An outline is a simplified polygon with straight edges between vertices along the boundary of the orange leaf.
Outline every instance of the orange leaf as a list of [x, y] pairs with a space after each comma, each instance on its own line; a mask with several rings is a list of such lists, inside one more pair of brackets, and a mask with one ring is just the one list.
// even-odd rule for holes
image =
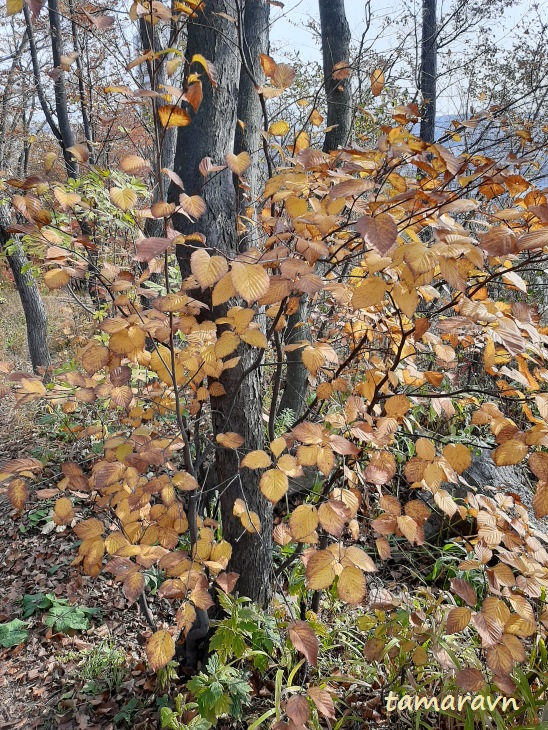
[[313, 666], [317, 666], [319, 643], [318, 638], [310, 626], [304, 621], [294, 621], [288, 627], [290, 640], [296, 650], [303, 654], [308, 662]]

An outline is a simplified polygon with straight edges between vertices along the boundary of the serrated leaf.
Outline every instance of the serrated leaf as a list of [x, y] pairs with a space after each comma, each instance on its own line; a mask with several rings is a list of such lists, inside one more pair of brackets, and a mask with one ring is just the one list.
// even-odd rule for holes
[[269, 288], [270, 284], [270, 277], [264, 268], [259, 264], [246, 264], [239, 262], [233, 262], [231, 270], [231, 278], [234, 288], [239, 296], [240, 296], [249, 304], [259, 299], [265, 295]]
[[137, 201], [137, 194], [132, 188], [122, 188], [114, 187], [110, 189], [110, 198], [113, 204], [124, 212], [134, 208]]
[[250, 469], [255, 469], [268, 468], [271, 464], [271, 459], [265, 451], [261, 450], [250, 451], [242, 460], [241, 463], [241, 467], [246, 467]]
[[270, 469], [262, 474], [259, 485], [261, 492], [266, 499], [275, 504], [286, 494], [289, 485], [287, 475], [278, 469]]
[[235, 175], [240, 176], [250, 167], [252, 161], [248, 152], [244, 151], [236, 155], [229, 153], [226, 155], [225, 160], [229, 168]]
[[67, 270], [57, 268], [55, 269], [51, 269], [44, 273], [44, 282], [48, 289], [53, 290], [59, 289], [67, 285], [71, 277]]
[[158, 108], [158, 116], [163, 127], [185, 127], [192, 123], [189, 113], [177, 105], [163, 105]]
[[349, 604], [357, 604], [362, 602], [366, 594], [366, 582], [365, 575], [357, 568], [353, 566], [344, 567], [338, 579], [337, 590], [339, 597], [345, 602]]
[[371, 276], [354, 291], [352, 298], [352, 307], [355, 309], [365, 309], [379, 304], [383, 299], [388, 287], [387, 283], [381, 277]]
[[319, 643], [318, 638], [311, 627], [304, 621], [296, 621], [289, 624], [288, 629], [291, 642], [296, 650], [304, 655], [307, 661], [313, 666], [317, 666]]
[[464, 630], [469, 624], [472, 615], [470, 609], [466, 607], [458, 607], [451, 610], [447, 616], [446, 631], [447, 634], [453, 634]]
[[148, 640], [146, 646], [146, 652], [149, 663], [153, 671], [158, 671], [169, 663], [175, 654], [175, 646], [173, 638], [168, 631], [161, 630], [154, 633]]
[[200, 285], [203, 289], [210, 287], [217, 283], [228, 271], [228, 265], [224, 257], [216, 256], [210, 256], [206, 250], [201, 248], [193, 252], [191, 256], [191, 270]]
[[395, 244], [397, 239], [398, 231], [396, 224], [392, 216], [388, 213], [382, 213], [374, 217], [365, 216], [356, 221], [355, 227], [362, 237], [365, 243], [374, 247], [383, 257]]

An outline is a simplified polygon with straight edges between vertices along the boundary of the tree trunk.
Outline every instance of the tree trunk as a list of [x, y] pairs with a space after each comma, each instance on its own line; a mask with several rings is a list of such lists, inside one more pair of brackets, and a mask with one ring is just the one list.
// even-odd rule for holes
[[[203, 101], [191, 124], [180, 128], [178, 133], [174, 169], [181, 177], [188, 195], [200, 194], [206, 202], [207, 211], [195, 224], [180, 216], [175, 222], [176, 228], [184, 234], [199, 230], [208, 238], [205, 244], [232, 259], [238, 252], [237, 215], [237, 193], [231, 171], [227, 169], [206, 179], [199, 173], [198, 166], [203, 157], [210, 156], [217, 165], [235, 148], [235, 139], [241, 64], [237, 50], [239, 43], [237, 26], [221, 14], [238, 18], [238, 9], [234, 0], [210, 0], [203, 11], [188, 27], [187, 59], [200, 54], [215, 64], [218, 78], [216, 89], [204, 78]], [[219, 447], [216, 452], [215, 464], [218, 490], [220, 494], [223, 536], [232, 544], [233, 554], [228, 569], [239, 573], [238, 592], [260, 603], [266, 603], [270, 597], [272, 557], [272, 505], [261, 496], [255, 474], [246, 468], [240, 471], [236, 451]], [[214, 434], [234, 430], [245, 438], [246, 449], [261, 449], [263, 444], [261, 377], [257, 369], [243, 377], [245, 370], [256, 356], [256, 352], [242, 345], [237, 353], [241, 358], [237, 366], [223, 373], [220, 379], [227, 395], [211, 399]], [[232, 515], [236, 498], [244, 499], [250, 511], [258, 512], [263, 529], [259, 535], [245, 532], [239, 519]], [[189, 275], [192, 246], [177, 246], [177, 255], [183, 278]], [[224, 305], [211, 312], [212, 320], [222, 316], [228, 307]], [[177, 200], [181, 191], [172, 184], [168, 199]]]
[[9, 214], [4, 207], [0, 212], [0, 245], [7, 257], [21, 301], [26, 321], [28, 347], [34, 373], [41, 367], [48, 368], [51, 364], [47, 338], [47, 322], [45, 309], [35, 278], [27, 269], [29, 262], [19, 241], [15, 239], [8, 245], [10, 238], [5, 226], [9, 225]]
[[423, 0], [422, 13], [421, 64], [420, 69], [420, 89], [423, 103], [420, 130], [420, 136], [425, 142], [434, 143], [436, 134], [435, 130], [437, 82], [437, 33], [436, 0]]
[[350, 78], [335, 79], [338, 70], [333, 68], [337, 63], [349, 64], [351, 34], [344, 7], [344, 0], [319, 0], [323, 61], [324, 83], [327, 101], [327, 127], [335, 127], [326, 134], [323, 147], [324, 152], [328, 152], [348, 143], [351, 134], [352, 120], [352, 99]]
[[[63, 72], [54, 80], [55, 104], [58, 128], [61, 136], [62, 149], [67, 175], [74, 178], [78, 177], [78, 164], [68, 149], [75, 144], [70, 123]], [[48, 0], [48, 6], [53, 65], [56, 69], [62, 64], [61, 58], [63, 54], [61, 25], [58, 0]]]
[[242, 216], [246, 216], [248, 208], [252, 208], [251, 216], [253, 223], [247, 226], [245, 240], [241, 242], [242, 250], [258, 244], [257, 217], [256, 206], [259, 194], [260, 180], [260, 153], [262, 145], [261, 132], [264, 122], [260, 98], [256, 87], [264, 84], [264, 76], [260, 62], [260, 54], [269, 54], [269, 29], [270, 7], [268, 0], [246, 0], [240, 19], [240, 29], [239, 38], [242, 63], [239, 82], [237, 116], [239, 122], [236, 127], [234, 152], [236, 155], [243, 151], [249, 152], [252, 162], [245, 175], [248, 186], [247, 191], [235, 180], [238, 199], [238, 211]]
[[68, 0], [68, 5], [70, 14], [73, 51], [78, 54], [76, 58], [80, 106], [83, 128], [89, 153], [89, 160], [90, 164], [95, 164], [95, 154], [93, 146], [93, 133], [88, 112], [88, 103], [87, 96], [84, 84], [83, 67], [81, 57], [81, 49], [78, 40], [78, 27], [75, 19], [74, 4], [74, 0]]
[[[306, 406], [306, 397], [308, 389], [308, 379], [309, 373], [302, 361], [302, 348], [287, 352], [286, 360], [285, 384], [282, 397], [278, 407], [278, 413], [288, 410], [292, 411], [296, 420], [300, 417]], [[307, 295], [301, 295], [297, 311], [289, 317], [284, 333], [284, 344], [289, 345], [304, 340], [310, 340], [310, 333], [307, 320], [309, 305]]]
[[[324, 152], [328, 152], [348, 143], [352, 127], [352, 97], [349, 77], [340, 80], [334, 77], [337, 73], [336, 64], [349, 64], [351, 34], [345, 13], [344, 0], [319, 0], [322, 46], [324, 81], [327, 103], [327, 126], [332, 128], [325, 136], [323, 148]], [[302, 361], [302, 348], [287, 353], [286, 358], [285, 384], [278, 411], [291, 410], [297, 419], [306, 407], [306, 396], [308, 388], [308, 372]], [[310, 339], [310, 334], [306, 323], [308, 312], [308, 298], [303, 295], [300, 299], [298, 311], [289, 318], [284, 334], [284, 344], [291, 344], [299, 340]]]

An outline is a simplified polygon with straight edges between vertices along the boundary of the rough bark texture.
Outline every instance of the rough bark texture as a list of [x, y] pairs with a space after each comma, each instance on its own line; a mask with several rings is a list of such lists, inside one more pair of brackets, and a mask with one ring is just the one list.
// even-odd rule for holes
[[336, 150], [339, 146], [347, 144], [351, 134], [352, 120], [352, 100], [350, 79], [334, 79], [334, 65], [341, 62], [349, 63], [351, 34], [344, 8], [344, 0], [319, 0], [322, 46], [324, 80], [327, 102], [327, 127], [336, 126], [326, 134], [323, 148], [325, 152]]
[[[308, 371], [302, 361], [302, 348], [286, 352], [286, 362], [285, 383], [282, 397], [278, 406], [278, 413], [288, 409], [294, 413], [296, 420], [302, 413], [306, 405], [306, 396], [308, 388]], [[306, 322], [309, 308], [307, 295], [302, 295], [299, 302], [299, 309], [289, 317], [284, 334], [284, 344], [289, 345], [306, 339], [310, 341], [310, 331]]]
[[[177, 136], [177, 129], [173, 127], [164, 128], [158, 118], [158, 108], [166, 101], [159, 99], [152, 99], [154, 113], [157, 119], [156, 126], [159, 135], [158, 142], [161, 151], [160, 156], [160, 166], [171, 170], [173, 166]], [[164, 46], [158, 25], [153, 26], [142, 17], [139, 21], [139, 29], [142, 51], [144, 53], [149, 50], [156, 52], [164, 50]], [[171, 83], [167, 76], [165, 59], [162, 55], [159, 59], [149, 61], [146, 66], [147, 70], [149, 88], [154, 91], [161, 91], [163, 86]], [[145, 223], [145, 236], [163, 236], [163, 220], [149, 219]], [[153, 192], [153, 203], [163, 198], [169, 184], [169, 177], [161, 174], [161, 184], [156, 187]]]
[[[204, 13], [188, 26], [187, 59], [199, 53], [215, 64], [218, 80], [216, 89], [204, 78], [204, 99], [191, 125], [179, 129], [174, 168], [181, 177], [188, 195], [201, 194], [207, 204], [207, 211], [194, 225], [182, 217], [175, 221], [176, 228], [183, 233], [200, 230], [207, 238], [207, 245], [232, 258], [238, 251], [237, 218], [237, 195], [231, 171], [227, 169], [206, 179], [199, 174], [198, 166], [203, 157], [210, 156], [215, 164], [222, 163], [226, 154], [234, 149], [240, 72], [237, 26], [219, 14], [238, 17], [238, 8], [233, 0], [210, 0]], [[217, 483], [221, 501], [223, 535], [234, 547], [229, 569], [239, 573], [237, 592], [263, 604], [270, 596], [272, 512], [272, 507], [259, 492], [257, 476], [250, 469], [239, 470], [236, 452], [218, 447], [215, 460]], [[241, 357], [238, 366], [223, 373], [221, 379], [227, 394], [211, 400], [214, 432], [236, 431], [244, 437], [247, 449], [261, 449], [263, 442], [262, 403], [260, 374], [256, 370], [242, 380], [243, 373], [258, 352], [242, 347], [238, 353]], [[231, 515], [236, 498], [241, 498], [261, 517], [262, 531], [260, 535], [243, 532], [240, 520]], [[191, 246], [178, 246], [177, 255], [183, 276], [189, 275]], [[180, 190], [172, 184], [169, 193], [169, 199], [177, 200]], [[213, 319], [221, 316], [227, 307], [218, 307], [211, 315]]]
[[420, 135], [423, 140], [430, 143], [435, 142], [435, 132], [437, 81], [437, 33], [436, 10], [436, 0], [423, 0], [422, 13], [421, 64], [420, 71], [420, 89], [423, 102]]
[[[260, 62], [260, 54], [268, 54], [269, 46], [269, 28], [270, 6], [267, 0], [247, 0], [241, 10], [239, 39], [241, 55], [243, 59], [240, 74], [238, 97], [237, 115], [239, 122], [236, 127], [234, 154], [247, 151], [253, 161], [245, 176], [248, 187], [247, 191], [237, 183], [238, 209], [242, 215], [246, 215], [246, 208], [255, 206], [259, 194], [260, 176], [260, 153], [262, 146], [261, 131], [263, 127], [263, 118], [260, 99], [255, 86], [264, 84], [264, 76]], [[256, 225], [250, 225], [241, 246], [245, 248], [257, 244], [258, 238]], [[255, 209], [251, 217], [256, 219]]]
[[[55, 80], [54, 84], [55, 98], [55, 104], [58, 127], [61, 137], [62, 150], [68, 177], [78, 177], [78, 164], [67, 149], [75, 144], [69, 118], [67, 101], [63, 74], [61, 73]], [[63, 54], [62, 37], [58, 0], [48, 0], [48, 6], [53, 65], [57, 69], [61, 64], [61, 58]]]
[[80, 106], [83, 128], [89, 152], [89, 160], [90, 164], [95, 164], [95, 154], [93, 146], [93, 133], [88, 112], [88, 101], [84, 83], [83, 68], [81, 58], [81, 50], [78, 38], [78, 27], [75, 19], [74, 4], [73, 0], [69, 0], [68, 5], [70, 14], [73, 51], [78, 54], [76, 58], [76, 63], [78, 82]]
[[14, 78], [19, 67], [23, 51], [28, 41], [28, 33], [25, 29], [21, 40], [14, 54], [12, 63], [5, 82], [0, 107], [0, 170], [3, 170], [6, 158], [5, 153], [7, 138], [7, 127], [10, 102], [12, 97]]
[[6, 254], [21, 301], [25, 316], [27, 332], [27, 339], [32, 366], [35, 373], [39, 367], [47, 368], [51, 363], [47, 339], [47, 322], [45, 308], [36, 281], [31, 272], [23, 270], [29, 263], [20, 243], [15, 240], [9, 247], [7, 243], [10, 238], [5, 226], [9, 225], [9, 213], [5, 208], [0, 210], [0, 246]]

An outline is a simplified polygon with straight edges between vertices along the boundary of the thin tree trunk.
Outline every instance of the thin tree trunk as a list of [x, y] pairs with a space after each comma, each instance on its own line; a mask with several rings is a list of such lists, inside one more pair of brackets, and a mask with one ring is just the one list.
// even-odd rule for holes
[[[349, 64], [351, 34], [344, 7], [344, 0], [319, 0], [322, 46], [324, 82], [327, 102], [327, 124], [330, 129], [325, 136], [323, 150], [329, 152], [348, 143], [351, 136], [352, 122], [352, 99], [350, 78], [337, 78], [337, 64]], [[285, 387], [277, 411], [291, 410], [297, 419], [306, 405], [306, 396], [308, 388], [308, 372], [302, 361], [302, 348], [286, 353]], [[311, 338], [306, 322], [308, 313], [308, 298], [303, 295], [300, 299], [298, 311], [290, 316], [284, 333], [284, 344], [292, 344], [297, 341]], [[343, 74], [350, 73], [347, 68]]]
[[420, 89], [423, 103], [420, 130], [420, 135], [423, 140], [430, 143], [434, 142], [436, 134], [435, 130], [437, 83], [437, 37], [436, 0], [423, 0], [422, 11], [421, 65], [420, 70]]
[[[74, 145], [74, 141], [69, 116], [63, 72], [54, 81], [56, 117], [60, 134], [63, 154], [67, 175], [74, 178], [78, 177], [78, 164], [71, 154], [67, 149]], [[53, 64], [55, 68], [60, 67], [63, 53], [61, 27], [58, 0], [48, 0], [48, 6]]]
[[[160, 135], [158, 142], [161, 151], [160, 160], [161, 169], [172, 169], [174, 161], [177, 138], [177, 129], [173, 127], [164, 128], [161, 124], [158, 117], [158, 108], [165, 102], [162, 100], [152, 99], [153, 112], [156, 117], [156, 126]], [[149, 50], [156, 52], [163, 50], [163, 45], [158, 25], [154, 26], [144, 18], [139, 19], [139, 30], [142, 49], [143, 54]], [[149, 79], [149, 88], [153, 91], [161, 91], [161, 87], [169, 83], [166, 71], [165, 58], [162, 62], [156, 59], [147, 62], [147, 67]], [[150, 218], [145, 221], [144, 230], [146, 236], [163, 236], [163, 220]], [[156, 186], [153, 192], [152, 203], [161, 200], [169, 184], [169, 177], [162, 174], [162, 187]]]
[[[195, 224], [179, 217], [175, 227], [184, 234], [199, 230], [206, 236], [208, 245], [231, 258], [238, 252], [237, 215], [237, 195], [231, 171], [227, 169], [205, 180], [197, 169], [201, 160], [208, 155], [217, 164], [223, 162], [226, 154], [234, 149], [241, 60], [238, 53], [238, 28], [222, 14], [238, 18], [238, 9], [234, 0], [210, 0], [205, 9], [188, 27], [187, 59], [199, 53], [215, 64], [218, 76], [216, 89], [204, 78], [203, 101], [191, 124], [179, 129], [173, 170], [181, 176], [187, 195], [200, 194], [206, 202], [207, 211]], [[256, 476], [251, 470], [240, 470], [236, 451], [219, 447], [215, 459], [217, 483], [220, 494], [223, 536], [232, 544], [233, 552], [228, 569], [239, 573], [238, 592], [260, 603], [268, 602], [271, 588], [272, 548], [272, 506], [263, 497], [258, 488]], [[257, 369], [242, 379], [243, 373], [256, 356], [256, 352], [242, 345], [237, 353], [241, 358], [237, 366], [223, 373], [220, 379], [227, 395], [211, 399], [214, 434], [233, 430], [242, 435], [248, 449], [261, 449], [263, 444], [261, 377]], [[232, 514], [236, 498], [244, 499], [249, 509], [258, 513], [263, 527], [259, 535], [244, 532], [239, 519]], [[177, 255], [183, 278], [189, 275], [192, 246], [177, 246]], [[228, 307], [224, 305], [211, 312], [212, 320], [222, 316]], [[168, 194], [171, 200], [177, 200], [181, 191], [173, 184]]]
[[[309, 373], [302, 361], [302, 348], [286, 352], [286, 366], [284, 390], [278, 408], [278, 414], [290, 409], [293, 413], [295, 421], [299, 418], [306, 406], [306, 397], [308, 389], [308, 379]], [[288, 318], [287, 325], [284, 332], [284, 344], [289, 345], [304, 340], [310, 340], [310, 333], [307, 320], [309, 305], [307, 296], [302, 294], [297, 311]]]
[[4, 207], [0, 212], [0, 245], [7, 257], [21, 301], [26, 321], [28, 348], [34, 373], [40, 368], [48, 368], [51, 364], [50, 355], [47, 340], [47, 321], [45, 309], [35, 278], [28, 269], [29, 262], [19, 241], [15, 239], [8, 245], [10, 238], [6, 228], [9, 224], [9, 213]]
[[319, 0], [323, 63], [324, 83], [327, 101], [327, 127], [334, 127], [326, 134], [323, 147], [324, 152], [335, 150], [340, 146], [347, 144], [351, 135], [352, 121], [352, 99], [350, 78], [335, 78], [338, 74], [335, 64], [349, 64], [351, 34], [344, 7], [344, 0]]
[[28, 34], [26, 28], [14, 55], [12, 64], [9, 71], [4, 88], [0, 110], [0, 171], [4, 166], [5, 157], [6, 135], [8, 112], [8, 107], [11, 96], [12, 86], [14, 81], [14, 77], [21, 60], [22, 53], [28, 41]]
[[23, 10], [29, 42], [34, 83], [42, 111], [49, 127], [61, 148], [63, 148], [63, 141], [61, 133], [56, 123], [45, 95], [40, 75], [40, 69], [35, 38], [29, 9], [27, 4], [23, 3]]
[[84, 84], [82, 63], [80, 49], [78, 41], [78, 29], [75, 21], [74, 6], [73, 0], [68, 0], [68, 5], [70, 14], [73, 49], [76, 54], [76, 62], [78, 81], [80, 108], [84, 133], [89, 152], [89, 160], [90, 164], [95, 164], [95, 154], [93, 146], [93, 133], [90, 122], [88, 111], [88, 101]]
[[246, 216], [248, 208], [252, 208], [252, 223], [247, 226], [246, 240], [241, 242], [242, 249], [257, 245], [258, 237], [256, 204], [259, 196], [260, 174], [260, 154], [262, 147], [261, 131], [264, 126], [263, 113], [257, 87], [264, 83], [264, 76], [260, 62], [260, 54], [269, 54], [269, 29], [270, 7], [268, 0], [247, 0], [242, 8], [239, 41], [242, 64], [239, 81], [237, 114], [239, 122], [236, 127], [234, 153], [245, 151], [250, 155], [252, 163], [244, 175], [249, 189], [245, 190], [236, 180], [238, 200], [238, 210], [241, 216]]

